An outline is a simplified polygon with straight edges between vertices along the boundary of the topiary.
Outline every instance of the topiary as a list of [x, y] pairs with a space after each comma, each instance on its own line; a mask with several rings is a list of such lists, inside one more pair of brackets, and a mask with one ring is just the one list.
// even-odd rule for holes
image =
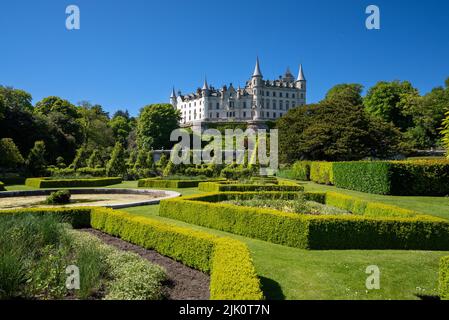
[[60, 191], [53, 192], [47, 197], [45, 203], [48, 204], [53, 205], [62, 204], [66, 204], [70, 203], [71, 194], [70, 193], [68, 190], [58, 190]]

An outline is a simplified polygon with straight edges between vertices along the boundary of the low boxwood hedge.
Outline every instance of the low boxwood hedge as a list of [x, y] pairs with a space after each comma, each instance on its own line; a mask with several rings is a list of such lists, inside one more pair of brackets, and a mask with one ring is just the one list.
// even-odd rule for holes
[[[405, 249], [428, 250], [449, 250], [449, 221], [416, 213], [412, 216], [410, 212], [402, 216], [397, 207], [392, 207], [382, 204], [372, 203], [370, 211], [352, 215], [305, 215], [282, 212], [277, 210], [238, 206], [216, 202], [234, 198], [250, 197], [261, 193], [217, 193], [166, 200], [162, 201], [159, 212], [161, 216], [167, 217], [198, 225], [293, 247], [308, 249]], [[272, 197], [294, 197], [295, 193], [288, 193], [274, 192], [265, 194]], [[313, 195], [315, 201], [323, 200], [328, 204], [325, 193], [306, 194], [309, 198]], [[376, 209], [385, 212], [391, 211], [391, 215], [375, 216]], [[337, 205], [335, 200], [332, 204]]]
[[191, 188], [198, 187], [199, 183], [206, 182], [210, 182], [221, 181], [225, 179], [200, 180], [175, 180], [155, 178], [149, 178], [147, 179], [142, 179], [138, 180], [138, 187], [157, 188]]
[[256, 274], [249, 251], [245, 244], [233, 239], [215, 236], [207, 233], [170, 225], [156, 220], [132, 215], [125, 212], [104, 208], [41, 208], [37, 209], [24, 209], [0, 211], [0, 217], [4, 215], [27, 214], [43, 215], [48, 214], [55, 214], [59, 216], [65, 221], [72, 223], [74, 228], [92, 227], [140, 246], [151, 249], [193, 268], [210, 273], [210, 298], [218, 300], [259, 300], [263, 298], [259, 279]]
[[25, 180], [25, 185], [37, 188], [59, 188], [82, 187], [98, 187], [119, 184], [122, 182], [122, 178], [118, 177], [109, 177], [105, 178], [98, 178], [76, 179], [60, 179], [38, 178], [29, 178]]
[[278, 184], [256, 184], [232, 183], [210, 182], [203, 182], [198, 185], [199, 190], [209, 192], [244, 192], [267, 191], [281, 191], [285, 192], [296, 191], [304, 191], [304, 187], [294, 183], [290, 184], [281, 182]]
[[449, 256], [441, 258], [440, 262], [439, 271], [439, 294], [441, 299], [444, 300], [449, 300]]
[[0, 191], [5, 191], [6, 190], [3, 182], [0, 181]]
[[440, 196], [449, 195], [449, 161], [443, 160], [416, 160], [414, 161], [366, 161], [344, 162], [335, 162], [333, 165], [334, 179], [334, 183], [337, 187], [369, 193], [391, 195]]

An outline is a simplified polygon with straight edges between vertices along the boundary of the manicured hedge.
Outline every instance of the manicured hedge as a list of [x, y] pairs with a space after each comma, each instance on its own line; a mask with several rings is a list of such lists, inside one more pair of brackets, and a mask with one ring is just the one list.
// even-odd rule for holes
[[332, 162], [311, 162], [310, 167], [310, 180], [313, 181], [317, 183], [330, 185], [334, 183], [333, 164]]
[[0, 181], [2, 181], [5, 186], [12, 185], [17, 185], [24, 184], [26, 179], [27, 178], [22, 177], [14, 176], [12, 177], [0, 177]]
[[[239, 206], [215, 202], [238, 197], [250, 197], [251, 193], [217, 193], [166, 200], [161, 202], [159, 215], [206, 227], [233, 233], [293, 247], [309, 249], [405, 249], [428, 250], [449, 250], [449, 221], [442, 219], [417, 214], [414, 216], [403, 215], [399, 217], [400, 212], [386, 216], [375, 217], [370, 215], [305, 215], [281, 212], [276, 210]], [[372, 204], [374, 210], [388, 210], [387, 205]], [[276, 193], [266, 193], [267, 196], [276, 197]], [[396, 206], [388, 209], [395, 213]]]
[[0, 181], [0, 191], [5, 191], [6, 190], [4, 186], [4, 183]]
[[147, 179], [140, 179], [138, 182], [138, 187], [157, 188], [189, 188], [198, 187], [199, 183], [213, 181], [220, 181], [223, 179], [203, 180], [166, 180], [158, 178], [151, 178]]
[[122, 178], [118, 177], [110, 177], [106, 178], [99, 178], [77, 179], [59, 179], [37, 178], [29, 178], [25, 180], [25, 185], [37, 188], [59, 188], [82, 187], [98, 187], [119, 184], [122, 182]]
[[440, 262], [439, 271], [439, 294], [441, 299], [444, 300], [449, 300], [449, 256], [441, 258]]
[[337, 162], [333, 164], [334, 178], [334, 183], [337, 187], [369, 193], [391, 195], [402, 195], [443, 196], [449, 194], [449, 162], [444, 160], [422, 160], [418, 161], [395, 161], [385, 162], [379, 161]]
[[310, 181], [311, 165], [312, 161], [298, 161], [293, 164], [291, 169], [292, 171], [293, 177], [291, 178], [304, 181]]
[[228, 191], [237, 192], [244, 192], [267, 191], [281, 191], [285, 192], [296, 191], [304, 191], [304, 187], [297, 184], [251, 184], [231, 183], [209, 182], [203, 182], [198, 185], [199, 191], [214, 192], [230, 192]]
[[263, 295], [248, 248], [242, 243], [236, 240], [216, 236], [186, 228], [177, 227], [155, 220], [129, 214], [125, 212], [104, 208], [57, 208], [49, 209], [43, 208], [41, 209], [27, 209], [0, 211], [0, 215], [29, 214], [56, 214], [73, 223], [74, 228], [90, 227], [89, 226], [143, 247], [151, 249], [201, 271], [210, 273], [211, 277], [210, 286], [210, 299], [229, 300], [258, 300], [263, 299]]

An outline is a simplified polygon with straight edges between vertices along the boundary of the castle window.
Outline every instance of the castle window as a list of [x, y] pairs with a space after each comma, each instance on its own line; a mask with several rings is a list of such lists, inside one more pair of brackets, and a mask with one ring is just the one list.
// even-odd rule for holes
[[304, 93], [301, 93], [301, 99], [304, 99]]
[[218, 111], [219, 107], [219, 103], [216, 103], [216, 108]]
[[273, 97], [276, 97], [276, 93], [277, 92], [273, 91]]
[[290, 97], [289, 96], [289, 93], [286, 93], [286, 98]]
[[277, 109], [276, 100], [273, 100], [273, 108], [275, 111], [276, 107]]
[[283, 110], [283, 100], [280, 100], [280, 110]]
[[268, 98], [266, 101], [266, 106], [268, 110], [270, 107], [270, 101]]
[[247, 107], [247, 103], [245, 102], [247, 101], [243, 102], [243, 108], [246, 109]]
[[283, 95], [281, 91], [279, 94], [279, 97], [283, 97]]
[[209, 117], [212, 118], [212, 113], [210, 113]]
[[269, 96], [269, 91], [266, 91], [266, 96]]
[[276, 118], [276, 112], [273, 112], [273, 117]]
[[292, 98], [294, 99], [295, 98], [295, 94], [292, 94]]
[[243, 112], [243, 116], [245, 119], [246, 115], [246, 112]]
[[216, 113], [216, 118], [219, 118], [219, 113]]
[[289, 106], [289, 101], [286, 101], [286, 110], [288, 110], [290, 105]]

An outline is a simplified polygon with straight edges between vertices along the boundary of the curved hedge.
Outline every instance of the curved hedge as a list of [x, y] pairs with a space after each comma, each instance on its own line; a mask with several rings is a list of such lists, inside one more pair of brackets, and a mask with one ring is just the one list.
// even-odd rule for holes
[[[282, 212], [278, 210], [239, 206], [215, 202], [226, 200], [238, 197], [250, 197], [251, 193], [214, 193], [204, 195], [165, 200], [161, 202], [159, 215], [202, 226], [288, 246], [307, 249], [405, 249], [428, 250], [449, 250], [449, 222], [443, 219], [422, 215], [416, 212], [413, 216], [401, 215], [400, 208], [377, 203], [371, 203], [373, 215], [306, 215]], [[391, 216], [373, 216], [377, 209], [391, 212]], [[324, 193], [305, 194], [317, 198], [326, 198]], [[289, 194], [277, 193], [266, 193], [266, 195], [284, 197]]]
[[206, 182], [222, 181], [224, 179], [202, 180], [172, 180], [156, 178], [150, 178], [146, 179], [142, 179], [138, 180], [138, 187], [161, 188], [189, 188], [198, 187], [199, 183]]
[[0, 181], [0, 191], [5, 191], [6, 190], [3, 182]]
[[186, 265], [210, 274], [210, 298], [218, 300], [263, 300], [263, 295], [248, 248], [242, 243], [233, 239], [215, 236], [207, 233], [170, 225], [156, 220], [132, 215], [125, 212], [104, 208], [40, 208], [38, 209], [25, 209], [0, 211], [0, 219], [2, 215], [29, 214], [41, 215], [46, 214], [56, 214], [72, 224], [74, 228], [91, 227], [148, 249], [152, 249], [164, 255], [181, 262]]
[[203, 182], [199, 183], [198, 187], [200, 191], [213, 192], [244, 192], [267, 191], [280, 191], [285, 192], [304, 191], [304, 187], [294, 183], [287, 183], [279, 182], [279, 184], [251, 184], [231, 183], [209, 182]]
[[439, 271], [439, 290], [440, 298], [443, 300], [449, 300], [449, 256], [441, 258], [440, 262]]
[[59, 179], [37, 178], [29, 178], [25, 180], [25, 185], [32, 187], [39, 188], [59, 188], [82, 187], [96, 187], [107, 186], [116, 184], [120, 184], [122, 182], [122, 178], [118, 177], [108, 177], [106, 178], [97, 178], [75, 179]]

